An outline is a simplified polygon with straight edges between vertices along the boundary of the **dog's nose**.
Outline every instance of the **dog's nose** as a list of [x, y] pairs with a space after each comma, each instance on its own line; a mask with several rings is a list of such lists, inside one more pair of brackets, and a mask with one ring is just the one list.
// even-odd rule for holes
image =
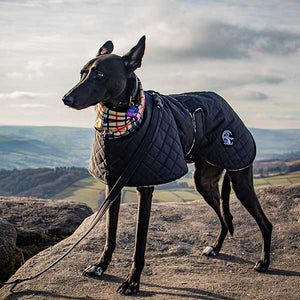
[[70, 106], [74, 103], [74, 98], [70, 95], [66, 95], [62, 98], [62, 102], [63, 101], [65, 105]]

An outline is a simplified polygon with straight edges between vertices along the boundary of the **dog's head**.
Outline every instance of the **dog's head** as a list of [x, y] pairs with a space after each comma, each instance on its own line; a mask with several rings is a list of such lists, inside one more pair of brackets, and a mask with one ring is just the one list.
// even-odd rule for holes
[[111, 54], [113, 50], [113, 44], [111, 41], [107, 41], [99, 50], [95, 58], [89, 61], [81, 70], [81, 77], [79, 83], [68, 92], [62, 99], [65, 105], [80, 110], [96, 104], [100, 102], [104, 104], [108, 107], [120, 111], [127, 110], [129, 103], [129, 99], [132, 91], [135, 87], [136, 79], [134, 71], [141, 66], [145, 48], [145, 36], [143, 36], [136, 45], [128, 53], [121, 57], [117, 55]]

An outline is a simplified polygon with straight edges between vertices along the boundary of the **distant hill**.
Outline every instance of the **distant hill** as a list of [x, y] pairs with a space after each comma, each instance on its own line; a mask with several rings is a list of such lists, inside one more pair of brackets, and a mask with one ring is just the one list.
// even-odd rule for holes
[[0, 126], [0, 168], [8, 169], [12, 169], [16, 168], [21, 169], [26, 168], [53, 167], [66, 166], [87, 167], [94, 133], [93, 129], [65, 127], [46, 127], [24, 126]]
[[[94, 133], [94, 129], [90, 128], [54, 127], [20, 126], [0, 126], [0, 169], [12, 169], [16, 168], [20, 169], [27, 168], [50, 167], [66, 166], [87, 167]], [[264, 159], [268, 159], [296, 152], [300, 150], [300, 130], [270, 130], [251, 128], [250, 130], [255, 138], [257, 145], [257, 160]]]
[[292, 153], [300, 151], [300, 129], [278, 130], [269, 130], [265, 129], [249, 128], [256, 142], [257, 146], [257, 158], [260, 159], [277, 158], [283, 155], [287, 156], [287, 154], [293, 158]]
[[11, 170], [0, 170], [0, 196], [7, 196], [32, 197], [43, 198], [50, 198], [64, 190], [79, 180], [90, 176], [87, 170], [88, 169], [71, 167], [72, 168], [63, 167], [51, 169], [51, 168], [26, 169], [18, 170], [17, 169]]

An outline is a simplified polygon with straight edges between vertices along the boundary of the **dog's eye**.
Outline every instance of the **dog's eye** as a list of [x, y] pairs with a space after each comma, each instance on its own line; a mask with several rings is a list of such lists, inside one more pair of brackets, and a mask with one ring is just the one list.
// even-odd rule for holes
[[96, 71], [96, 77], [100, 79], [104, 77], [104, 74], [100, 71]]

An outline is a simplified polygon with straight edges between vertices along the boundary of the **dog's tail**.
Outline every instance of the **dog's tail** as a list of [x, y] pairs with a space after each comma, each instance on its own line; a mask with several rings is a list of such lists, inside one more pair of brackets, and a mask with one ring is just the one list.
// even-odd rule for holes
[[231, 188], [230, 178], [227, 172], [226, 172], [224, 176], [221, 193], [221, 197], [220, 208], [222, 216], [223, 219], [231, 235], [233, 235], [234, 229], [232, 221], [233, 218], [230, 212], [230, 208], [229, 203]]

